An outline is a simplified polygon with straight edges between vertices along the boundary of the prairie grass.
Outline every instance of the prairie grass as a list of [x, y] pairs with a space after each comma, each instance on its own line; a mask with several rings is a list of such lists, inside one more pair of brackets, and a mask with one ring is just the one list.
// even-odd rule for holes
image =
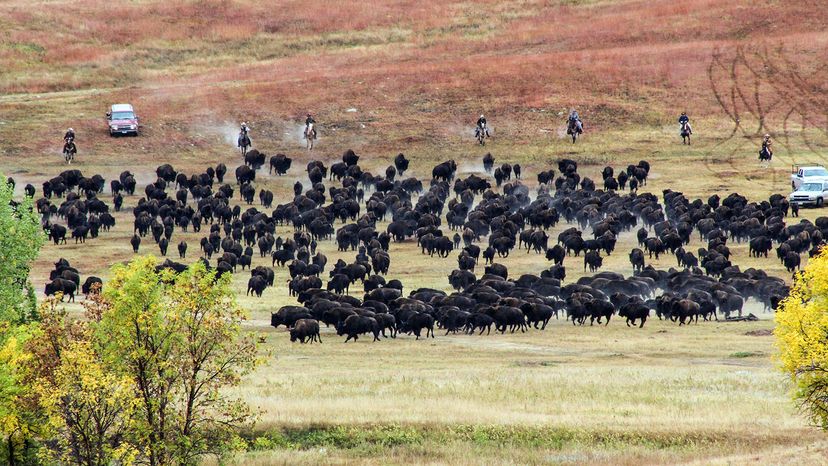
[[[340, 344], [331, 332], [323, 333], [323, 345], [291, 345], [282, 331], [267, 331], [267, 361], [237, 393], [262, 411], [260, 421], [250, 437], [253, 453], [242, 457], [244, 462], [352, 462], [371, 464], [379, 459], [393, 463], [539, 463], [570, 456], [577, 462], [620, 463], [658, 463], [700, 460], [715, 462], [716, 458], [749, 453], [760, 456], [767, 451], [807, 444], [824, 445], [819, 432], [805, 427], [787, 398], [787, 386], [768, 358], [773, 337], [746, 335], [772, 326], [769, 320], [747, 323], [705, 323], [686, 328], [655, 320], [639, 331], [614, 321], [607, 327], [575, 327], [562, 321], [553, 322], [545, 332], [483, 336], [451, 336], [419, 341], [406, 337], [375, 343]], [[262, 453], [276, 447], [280, 453]]]

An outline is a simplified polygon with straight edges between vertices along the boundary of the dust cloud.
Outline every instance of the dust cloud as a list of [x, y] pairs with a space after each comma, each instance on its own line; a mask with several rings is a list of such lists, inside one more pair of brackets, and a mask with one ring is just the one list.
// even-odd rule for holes
[[[304, 138], [305, 125], [300, 123], [289, 123], [284, 125], [285, 129], [284, 132], [284, 136], [287, 141], [294, 142], [299, 146], [306, 147], [306, 142]], [[322, 139], [323, 133], [317, 123], [316, 127], [317, 137], [314, 143], [315, 146], [319, 144]]]
[[[211, 137], [215, 137], [223, 144], [236, 148], [238, 144], [238, 137], [240, 129], [240, 123], [238, 124], [227, 121], [226, 120], [225, 122], [212, 124], [203, 124], [198, 127], [197, 132], [199, 136]], [[256, 145], [252, 134], [248, 137], [250, 137], [252, 145]], [[255, 128], [251, 127], [251, 133], [255, 132]]]

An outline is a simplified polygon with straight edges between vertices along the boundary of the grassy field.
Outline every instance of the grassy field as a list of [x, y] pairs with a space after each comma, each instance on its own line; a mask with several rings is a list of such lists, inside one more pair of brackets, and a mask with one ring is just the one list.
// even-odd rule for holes
[[264, 408], [259, 426], [269, 441], [288, 448], [287, 452], [253, 454], [261, 463], [305, 461], [479, 464], [483, 462], [528, 464], [548, 462], [602, 463], [727, 462], [730, 456], [749, 453], [763, 458], [777, 449], [792, 449], [822, 441], [822, 434], [804, 427], [790, 405], [784, 380], [770, 368], [770, 321], [746, 324], [705, 323], [693, 328], [678, 328], [672, 324], [653, 322], [640, 331], [614, 321], [606, 328], [576, 328], [558, 321], [545, 331], [521, 335], [439, 337], [428, 341], [398, 340], [373, 344], [340, 345], [335, 337], [323, 334], [324, 345], [293, 347], [279, 334], [268, 336], [273, 357], [241, 391], [243, 396]]
[[[773, 2], [505, 1], [459, 2], [279, 2], [279, 6], [249, 1], [138, 1], [115, 5], [94, 0], [33, 3], [10, 0], [0, 6], [0, 172], [38, 187], [65, 168], [59, 156], [63, 131], [71, 125], [78, 132], [78, 170], [111, 179], [127, 168], [136, 174], [141, 192], [162, 162], [191, 174], [224, 161], [232, 171], [241, 161], [233, 146], [238, 121], [250, 121], [254, 146], [269, 155], [282, 151], [295, 159], [287, 177], [258, 173], [257, 187], [275, 191], [275, 204], [289, 201], [295, 180], [307, 181], [303, 167], [312, 159], [335, 162], [346, 148], [354, 148], [364, 169], [380, 174], [399, 151], [412, 160], [411, 175], [427, 181], [434, 163], [454, 157], [461, 176], [482, 172], [481, 156], [490, 151], [499, 163], [519, 163], [532, 192], [536, 173], [564, 157], [579, 161], [581, 174], [598, 180], [605, 164], [620, 169], [646, 158], [653, 167], [646, 191], [679, 190], [692, 198], [737, 192], [757, 201], [788, 191], [791, 164], [824, 163], [828, 150], [828, 93], [823, 76], [828, 58], [827, 12], [813, 6]], [[287, 270], [276, 269], [276, 285], [260, 299], [244, 296], [248, 272], [234, 275], [240, 303], [251, 312], [249, 329], [265, 338], [262, 366], [237, 392], [262, 412], [247, 453], [235, 459], [238, 464], [521, 464], [558, 463], [825, 464], [828, 444], [820, 432], [807, 426], [790, 401], [787, 382], [773, 369], [772, 316], [752, 301], [747, 308], [762, 319], [752, 323], [703, 322], [686, 328], [655, 320], [636, 330], [615, 319], [608, 327], [574, 327], [561, 319], [542, 332], [484, 336], [448, 335], [420, 342], [404, 336], [390, 342], [345, 344], [329, 330], [322, 345], [291, 345], [284, 330], [269, 329], [269, 312], [295, 301], [287, 295]], [[111, 264], [129, 260], [133, 197], [127, 197], [116, 229], [84, 244], [46, 245], [33, 269], [32, 280], [40, 290], [55, 259], [64, 257], [86, 275], [106, 277]], [[403, 280], [406, 291], [425, 286], [448, 290], [447, 277], [457, 260], [424, 257], [410, 240], [392, 244], [389, 277]], [[140, 138], [109, 138], [102, 118], [108, 103], [133, 102], [144, 126]], [[548, 268], [544, 257], [519, 251], [502, 260], [514, 277]], [[744, 244], [731, 246], [736, 263], [788, 278], [777, 259], [750, 259]], [[623, 235], [603, 269], [631, 274], [627, 253], [635, 244], [634, 232]], [[578, 107], [588, 130], [575, 146], [564, 139], [564, 111]], [[302, 149], [301, 121], [308, 110], [320, 121], [320, 144], [311, 154]], [[495, 135], [484, 149], [473, 144], [471, 126], [481, 111], [487, 114]], [[682, 109], [690, 112], [695, 132], [692, 146], [681, 145], [674, 122]], [[766, 168], [755, 159], [763, 132], [776, 138], [775, 160]], [[199, 234], [175, 232], [170, 243], [189, 242], [188, 263], [198, 257]], [[325, 241], [319, 246], [331, 261], [353, 258]], [[583, 262], [568, 258], [567, 283], [583, 276]], [[676, 266], [673, 255], [647, 262], [661, 269]], [[140, 252], [158, 254], [158, 248], [146, 237]], [[812, 220], [826, 212], [807, 208], [800, 216]], [[549, 232], [551, 237], [570, 225], [561, 224]], [[704, 246], [695, 236], [688, 250]], [[254, 266], [271, 262], [254, 256]]]

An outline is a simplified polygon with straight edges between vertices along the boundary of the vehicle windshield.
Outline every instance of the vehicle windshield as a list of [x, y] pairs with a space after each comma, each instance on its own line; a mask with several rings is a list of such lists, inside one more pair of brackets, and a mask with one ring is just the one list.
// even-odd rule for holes
[[822, 184], [820, 183], [804, 183], [800, 188], [801, 191], [818, 191], [822, 190]]
[[124, 112], [113, 112], [111, 115], [111, 119], [114, 120], [130, 120], [135, 118], [134, 113], [132, 112], [126, 111], [122, 111]]
[[828, 176], [828, 171], [824, 168], [814, 168], [816, 169], [811, 169], [803, 170], [803, 176], [805, 177], [822, 176]]

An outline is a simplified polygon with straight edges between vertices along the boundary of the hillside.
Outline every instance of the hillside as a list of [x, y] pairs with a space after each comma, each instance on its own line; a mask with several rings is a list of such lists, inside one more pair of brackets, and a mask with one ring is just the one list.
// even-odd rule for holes
[[[807, 5], [744, 1], [722, 2], [696, 0], [684, 2], [608, 1], [357, 2], [289, 1], [274, 7], [251, 1], [139, 1], [116, 6], [100, 1], [28, 2], [14, 0], [0, 4], [0, 68], [2, 155], [37, 160], [51, 154], [62, 130], [70, 125], [83, 133], [81, 149], [92, 156], [119, 157], [127, 148], [105, 139], [101, 117], [108, 102], [133, 101], [148, 129], [139, 147], [129, 145], [130, 152], [147, 153], [161, 149], [183, 153], [208, 150], [241, 120], [250, 121], [257, 137], [275, 149], [298, 147], [296, 129], [306, 111], [314, 112], [324, 132], [321, 148], [339, 153], [344, 146], [378, 153], [408, 149], [447, 153], [468, 131], [478, 113], [487, 113], [500, 139], [535, 152], [558, 133], [564, 111], [578, 106], [589, 129], [612, 130], [636, 125], [659, 126], [672, 123], [679, 109], [685, 109], [697, 120], [715, 121], [724, 129], [733, 125], [712, 89], [743, 122], [761, 116], [770, 130], [780, 131], [790, 106], [772, 104], [780, 98], [798, 101], [789, 122], [825, 128], [823, 80], [818, 78], [826, 63], [828, 13]], [[757, 90], [751, 73], [761, 72]], [[335, 149], [323, 139], [336, 137]], [[38, 137], [18, 136], [30, 130]]]

